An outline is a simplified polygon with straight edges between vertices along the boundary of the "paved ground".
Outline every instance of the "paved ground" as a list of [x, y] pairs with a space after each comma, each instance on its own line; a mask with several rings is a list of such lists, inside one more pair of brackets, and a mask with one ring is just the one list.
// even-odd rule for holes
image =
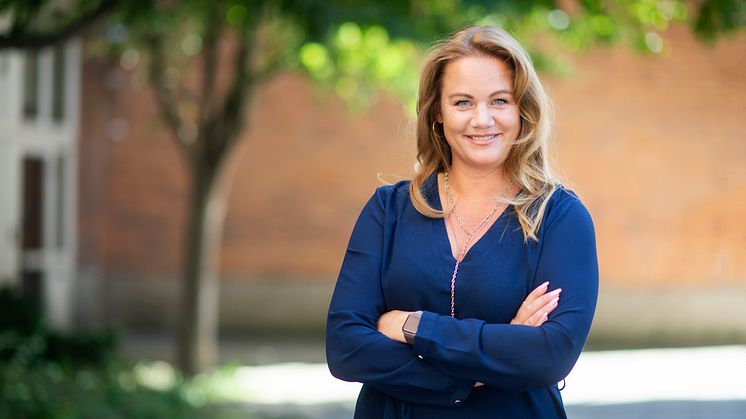
[[746, 419], [746, 400], [731, 400], [729, 401], [660, 401], [615, 405], [585, 406], [567, 406], [568, 418], [575, 419], [649, 419]]
[[[577, 419], [746, 419], [746, 345], [715, 347], [584, 352], [567, 380], [563, 394], [569, 418]], [[360, 384], [343, 382], [332, 377], [323, 362], [323, 346], [318, 342], [290, 341], [263, 341], [248, 345], [238, 340], [222, 344], [221, 353], [224, 361], [241, 364], [221, 387], [226, 389], [226, 398], [236, 402], [225, 408], [247, 413], [248, 417], [260, 419], [351, 419], [353, 406]], [[163, 348], [163, 343], [140, 338], [124, 343], [129, 355], [148, 357], [148, 352]]]
[[[738, 401], [700, 402], [652, 402], [617, 405], [583, 406], [566, 406], [569, 419], [702, 419], [741, 419], [746, 418], [746, 400]], [[351, 406], [339, 405], [296, 406], [288, 405], [259, 406], [254, 405], [233, 408], [258, 419], [351, 419], [353, 411]]]

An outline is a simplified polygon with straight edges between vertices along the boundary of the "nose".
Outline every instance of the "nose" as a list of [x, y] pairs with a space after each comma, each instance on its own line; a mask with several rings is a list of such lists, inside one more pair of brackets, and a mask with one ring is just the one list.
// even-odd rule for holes
[[488, 128], [494, 126], [495, 122], [489, 108], [487, 104], [480, 104], [475, 107], [475, 112], [472, 119], [472, 124], [474, 128]]

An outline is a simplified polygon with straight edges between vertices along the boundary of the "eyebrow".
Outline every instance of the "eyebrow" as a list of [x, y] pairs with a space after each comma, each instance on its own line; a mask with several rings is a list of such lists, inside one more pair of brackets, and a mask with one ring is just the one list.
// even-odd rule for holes
[[[463, 97], [471, 99], [473, 99], [473, 96], [469, 94], [463, 93], [455, 93], [450, 95], [449, 94], [448, 98], [451, 99], [455, 97]], [[508, 94], [512, 95], [514, 93], [510, 90], [503, 89], [494, 92], [489, 95], [490, 97], [493, 96], [500, 94]]]

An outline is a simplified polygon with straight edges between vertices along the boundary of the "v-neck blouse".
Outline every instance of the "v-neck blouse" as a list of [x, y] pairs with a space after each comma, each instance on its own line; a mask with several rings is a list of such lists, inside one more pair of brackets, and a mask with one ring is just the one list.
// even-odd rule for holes
[[[565, 418], [565, 414], [557, 384], [569, 373], [585, 343], [594, 313], [598, 289], [598, 271], [594, 228], [589, 214], [575, 194], [560, 186], [549, 200], [538, 234], [539, 241], [525, 241], [513, 206], [508, 206], [467, 254], [460, 265], [455, 288], [455, 318], [450, 317], [450, 282], [455, 262], [443, 219], [423, 217], [411, 204], [407, 181], [378, 188], [365, 206], [353, 231], [331, 302], [327, 322], [327, 360], [331, 373], [342, 380], [363, 382], [354, 418]], [[562, 287], [559, 304], [542, 326], [532, 327], [509, 324], [529, 292], [545, 281], [549, 281], [549, 291]], [[384, 313], [393, 309], [409, 311], [424, 310], [413, 346], [391, 340], [376, 330], [376, 320]], [[423, 194], [435, 208], [441, 208], [435, 175], [423, 184]], [[486, 385], [475, 388], [475, 381]]]

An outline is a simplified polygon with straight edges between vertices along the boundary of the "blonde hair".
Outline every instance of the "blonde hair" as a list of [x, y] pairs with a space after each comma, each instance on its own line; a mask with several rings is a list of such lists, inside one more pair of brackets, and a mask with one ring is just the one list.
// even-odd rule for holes
[[420, 79], [417, 107], [416, 137], [417, 145], [417, 165], [413, 179], [409, 187], [412, 204], [423, 215], [434, 218], [445, 217], [445, 212], [434, 209], [424, 196], [422, 189], [425, 180], [433, 174], [448, 171], [451, 163], [451, 150], [440, 127], [435, 124], [440, 108], [442, 82], [446, 66], [459, 58], [470, 56], [488, 56], [504, 61], [513, 71], [513, 92], [518, 104], [521, 122], [521, 128], [505, 162], [506, 175], [519, 188], [516, 196], [507, 201], [514, 206], [526, 242], [529, 238], [538, 241], [537, 234], [548, 201], [560, 183], [551, 172], [548, 157], [548, 150], [551, 131], [552, 109], [550, 101], [541, 84], [528, 54], [518, 42], [503, 29], [491, 25], [479, 26], [475, 25], [461, 29], [448, 38], [436, 44], [426, 56]]

